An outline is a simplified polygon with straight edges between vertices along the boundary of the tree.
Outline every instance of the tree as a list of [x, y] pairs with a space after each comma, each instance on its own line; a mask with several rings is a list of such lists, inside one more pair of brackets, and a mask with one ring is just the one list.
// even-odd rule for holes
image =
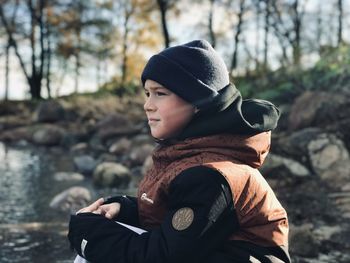
[[[56, 39], [55, 50], [57, 56], [68, 62], [73, 62], [74, 82], [74, 92], [78, 94], [81, 71], [86, 61], [90, 59], [96, 62], [99, 79], [99, 69], [102, 59], [106, 59], [113, 47], [109, 41], [115, 30], [112, 25], [111, 16], [112, 18], [112, 3], [105, 1], [101, 4], [91, 0], [79, 0], [57, 5], [54, 11], [54, 17], [52, 23], [55, 25], [57, 32], [55, 32]], [[65, 67], [69, 67], [71, 63], [63, 63]]]
[[[13, 43], [12, 43], [10, 38], [8, 36], [7, 38], [7, 42], [5, 48], [5, 92], [4, 99], [5, 101], [8, 100], [9, 88], [9, 82], [10, 66], [9, 68], [10, 60], [10, 49]], [[15, 21], [17, 13], [18, 7], [18, 0], [13, 4], [15, 4], [11, 18], [10, 22], [9, 23], [11, 28], [13, 29], [15, 26]]]
[[265, 20], [264, 27], [264, 55], [263, 66], [265, 71], [267, 70], [268, 66], [267, 59], [268, 61], [268, 53], [269, 41], [268, 41], [270, 25], [269, 21], [270, 15], [270, 0], [263, 0], [263, 1], [265, 4], [265, 12], [264, 16]]
[[294, 65], [300, 65], [300, 62], [302, 54], [301, 45], [301, 41], [302, 23], [305, 12], [305, 7], [307, 0], [304, 1], [304, 5], [302, 7], [299, 0], [293, 0], [293, 2], [271, 1], [271, 6], [272, 10], [271, 13], [271, 25], [281, 45], [284, 61], [288, 60], [287, 55], [287, 42], [292, 48], [292, 59]]
[[170, 45], [170, 39], [168, 27], [167, 22], [167, 17], [168, 11], [174, 7], [176, 2], [175, 0], [157, 0], [157, 4], [160, 12], [161, 18], [161, 23], [164, 40], [164, 44], [165, 48], [168, 48]]
[[[18, 25], [14, 28], [9, 21], [4, 12], [6, 1], [0, 6], [0, 18], [8, 36], [9, 42], [14, 49], [16, 55], [19, 60], [21, 68], [29, 85], [32, 98], [37, 99], [41, 99], [41, 91], [43, 75], [43, 68], [45, 60], [44, 39], [44, 32], [45, 30], [43, 20], [43, 12], [46, 2], [45, 0], [27, 0], [26, 3], [22, 2], [20, 7], [29, 17], [29, 30], [22, 26], [23, 31], [19, 31], [20, 26]], [[29, 38], [30, 48], [30, 65], [31, 70], [29, 71], [19, 50], [19, 43], [15, 36], [20, 34], [22, 39]]]
[[339, 47], [342, 44], [343, 40], [343, 26], [342, 28], [343, 20], [343, 2], [342, 0], [338, 0], [337, 2], [338, 12], [339, 12], [338, 17], [338, 40], [337, 42]]
[[214, 12], [215, 0], [210, 0], [210, 9], [208, 19], [208, 20], [209, 38], [212, 46], [215, 48], [216, 44], [216, 38], [213, 27], [213, 20]]
[[237, 66], [238, 48], [240, 40], [240, 36], [242, 32], [243, 19], [243, 15], [246, 9], [245, 2], [245, 0], [239, 0], [239, 10], [237, 16], [238, 21], [236, 27], [235, 25], [236, 30], [234, 30], [234, 47], [231, 62], [230, 69], [231, 75], [234, 69], [235, 70]]

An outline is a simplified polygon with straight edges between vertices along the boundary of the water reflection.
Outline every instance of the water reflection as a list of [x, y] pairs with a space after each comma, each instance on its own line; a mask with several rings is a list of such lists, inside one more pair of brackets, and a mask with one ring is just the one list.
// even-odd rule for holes
[[87, 179], [79, 182], [73, 181], [54, 181], [54, 174], [58, 172], [74, 171], [71, 155], [60, 148], [45, 148], [24, 146], [9, 147], [0, 143], [0, 263], [7, 262], [29, 262], [42, 263], [47, 262], [72, 263], [75, 255], [70, 249], [66, 238], [69, 215], [50, 209], [49, 204], [54, 196], [70, 187], [78, 185], [90, 189], [93, 199], [102, 196], [121, 194], [135, 194], [135, 189], [120, 191], [113, 189], [95, 189], [92, 185], [91, 181]]
[[31, 200], [37, 191], [37, 186], [36, 181], [38, 173], [38, 156], [33, 155], [27, 150], [19, 150], [13, 149], [9, 150], [5, 145], [0, 144], [0, 187], [1, 185], [0, 198], [1, 202], [0, 209], [0, 223], [14, 223], [23, 221], [34, 216], [34, 203], [27, 201]]
[[[63, 154], [60, 150], [56, 150], [48, 152], [44, 149], [38, 149], [18, 147], [8, 147], [0, 142], [0, 249], [0, 262], [72, 262], [74, 255], [70, 250], [66, 238], [66, 233], [68, 216], [50, 209], [48, 205], [53, 196], [70, 186], [68, 182], [54, 182], [53, 175], [56, 171], [72, 169], [71, 164], [70, 157]], [[86, 181], [81, 184], [88, 184]]]

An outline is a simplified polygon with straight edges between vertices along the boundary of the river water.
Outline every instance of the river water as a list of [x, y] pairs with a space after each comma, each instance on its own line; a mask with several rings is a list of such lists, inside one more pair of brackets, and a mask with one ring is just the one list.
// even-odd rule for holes
[[94, 199], [100, 196], [117, 194], [110, 190], [95, 190], [89, 179], [78, 182], [58, 182], [54, 180], [54, 173], [61, 171], [73, 171], [72, 157], [59, 148], [53, 148], [49, 149], [24, 146], [6, 146], [0, 142], [0, 263], [11, 262], [49, 262], [72, 263], [75, 255], [70, 249], [66, 238], [69, 215], [49, 208], [49, 203], [55, 195], [72, 186], [83, 186], [89, 189]]

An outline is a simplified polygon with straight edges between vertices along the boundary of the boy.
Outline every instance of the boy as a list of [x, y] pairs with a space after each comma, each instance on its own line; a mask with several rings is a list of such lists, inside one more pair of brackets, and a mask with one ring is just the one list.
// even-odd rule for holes
[[[69, 239], [76, 251], [91, 262], [131, 262], [135, 263], [200, 262], [290, 262], [288, 250], [288, 222], [286, 213], [269, 186], [257, 169], [262, 165], [270, 147], [270, 131], [276, 127], [279, 116], [278, 109], [270, 102], [259, 100], [242, 100], [240, 93], [230, 81], [224, 62], [207, 41], [197, 40], [185, 44], [166, 49], [152, 57], [146, 65], [141, 77], [147, 98], [144, 107], [152, 135], [159, 144], [153, 155], [153, 166], [140, 184], [137, 198], [123, 196], [115, 197], [106, 200], [100, 199], [71, 217]], [[144, 228], [147, 232], [139, 235], [112, 221], [114, 220]]]

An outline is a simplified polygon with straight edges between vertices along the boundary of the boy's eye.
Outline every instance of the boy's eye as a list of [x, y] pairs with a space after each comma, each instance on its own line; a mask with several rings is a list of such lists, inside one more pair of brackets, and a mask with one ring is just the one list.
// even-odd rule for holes
[[162, 96], [166, 95], [166, 93], [158, 91], [156, 93], [157, 96]]
[[147, 98], [148, 97], [149, 97], [150, 94], [149, 91], [144, 91], [144, 92]]

